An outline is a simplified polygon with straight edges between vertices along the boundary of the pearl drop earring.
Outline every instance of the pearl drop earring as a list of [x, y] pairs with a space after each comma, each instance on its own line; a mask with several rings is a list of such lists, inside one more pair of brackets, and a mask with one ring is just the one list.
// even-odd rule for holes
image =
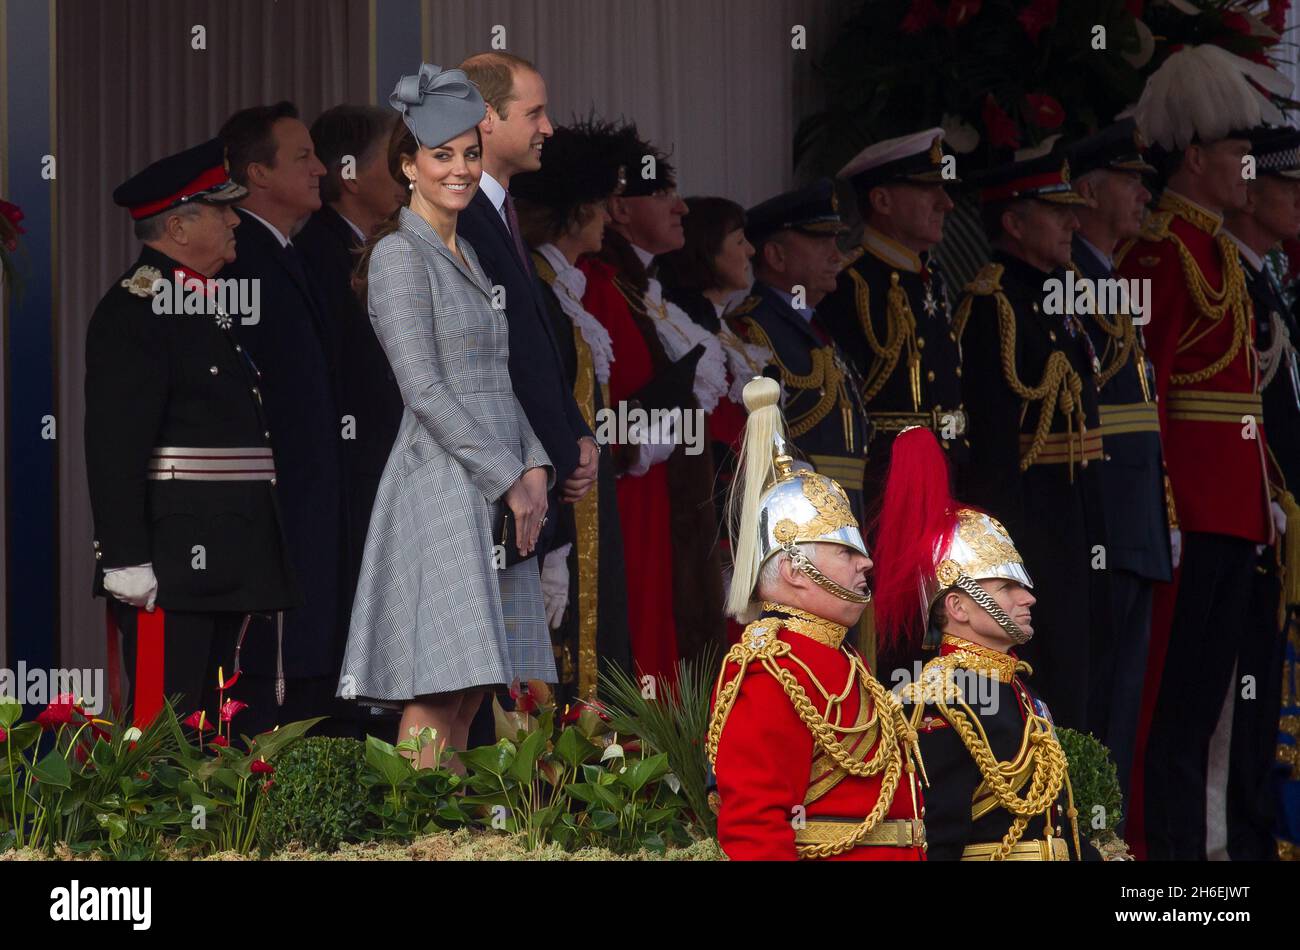
[[408, 190], [414, 190], [415, 184], [414, 180], [412, 178], [408, 183]]

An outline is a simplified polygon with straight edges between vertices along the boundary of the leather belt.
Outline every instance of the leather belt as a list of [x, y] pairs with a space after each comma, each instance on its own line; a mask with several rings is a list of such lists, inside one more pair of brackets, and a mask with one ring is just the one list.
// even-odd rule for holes
[[268, 447], [241, 447], [223, 448], [201, 447], [155, 447], [151, 453], [147, 475], [149, 479], [164, 480], [239, 481], [260, 480], [275, 481], [275, 469], [272, 449]]
[[[924, 825], [920, 820], [897, 819], [883, 821], [869, 831], [857, 846], [876, 846], [908, 848], [924, 848], [926, 841]], [[862, 822], [859, 818], [808, 818], [803, 828], [795, 830], [795, 845], [816, 845], [838, 842], [852, 833], [855, 827]]]
[[1243, 425], [1243, 417], [1252, 416], [1258, 425], [1262, 419], [1262, 396], [1257, 393], [1241, 393], [1184, 389], [1171, 389], [1168, 394], [1167, 416], [1172, 420], [1222, 422], [1238, 425]]
[[[1048, 840], [1021, 841], [1014, 845], [1005, 860], [1018, 861], [1069, 861], [1068, 846], [1064, 838], [1055, 837]], [[995, 843], [980, 843], [967, 845], [963, 850], [960, 861], [993, 861], [993, 856], [1001, 847], [1001, 842]]]
[[[872, 411], [867, 413], [877, 432], [897, 432], [914, 425], [930, 428], [939, 437], [960, 437], [966, 434], [968, 420], [964, 409], [949, 410], [938, 407], [928, 412], [908, 412]], [[948, 436], [942, 434], [948, 419], [952, 419], [956, 429]]]
[[817, 473], [832, 478], [847, 490], [862, 491], [864, 484], [865, 459], [853, 457], [809, 454], [808, 459]]
[[[1102, 432], [1099, 427], [1086, 431], [1081, 441], [1078, 435], [1064, 432], [1049, 433], [1044, 439], [1042, 448], [1032, 464], [1067, 464], [1100, 459], [1103, 457], [1102, 446]], [[1021, 432], [1020, 437], [1020, 449], [1022, 457], [1033, 446], [1034, 435]]]
[[1153, 402], [1139, 402], [1124, 404], [1103, 404], [1099, 406], [1102, 438], [1118, 435], [1148, 432], [1159, 432], [1159, 417], [1157, 405]]

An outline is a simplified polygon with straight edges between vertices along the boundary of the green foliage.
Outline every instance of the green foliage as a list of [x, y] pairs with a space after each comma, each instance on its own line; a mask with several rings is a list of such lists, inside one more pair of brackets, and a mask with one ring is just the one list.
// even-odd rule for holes
[[677, 783], [694, 819], [711, 835], [716, 832], [716, 819], [707, 802], [707, 764], [705, 750], [712, 692], [718, 664], [715, 652], [710, 649], [697, 658], [679, 660], [675, 685], [658, 684], [652, 695], [646, 696], [641, 684], [612, 663], [606, 666], [599, 674], [599, 690], [612, 727], [616, 732], [638, 736], [649, 749], [666, 754], [673, 782]]
[[313, 850], [335, 851], [342, 842], [358, 842], [366, 839], [368, 803], [363, 791], [362, 774], [365, 768], [365, 744], [353, 738], [309, 737], [286, 752], [276, 765], [275, 782], [270, 791], [258, 835], [258, 842], [263, 853], [281, 849], [295, 841]]
[[1094, 737], [1063, 727], [1056, 727], [1056, 733], [1066, 755], [1080, 827], [1088, 837], [1096, 837], [1104, 832], [1113, 832], [1122, 818], [1123, 803], [1115, 765], [1106, 746]]
[[450, 751], [440, 750], [434, 767], [416, 768], [422, 750], [436, 741], [433, 729], [426, 729], [394, 745], [368, 735], [364, 747], [364, 763], [360, 776], [361, 785], [366, 789], [366, 809], [368, 817], [368, 837], [408, 841], [419, 835], [464, 825], [470, 820], [458, 792], [463, 784], [461, 778], [444, 767]]

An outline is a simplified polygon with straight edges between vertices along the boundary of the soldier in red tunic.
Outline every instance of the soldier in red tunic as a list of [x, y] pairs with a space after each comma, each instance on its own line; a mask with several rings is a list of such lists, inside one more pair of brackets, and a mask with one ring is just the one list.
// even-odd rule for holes
[[1248, 621], [1255, 545], [1270, 542], [1272, 533], [1252, 310], [1237, 248], [1221, 229], [1224, 211], [1246, 205], [1247, 130], [1281, 115], [1248, 81], [1279, 91], [1277, 73], [1209, 45], [1176, 51], [1150, 78], [1134, 114], [1168, 182], [1139, 239], [1119, 252], [1118, 272], [1125, 278], [1151, 281], [1145, 335], [1153, 366], [1167, 469], [1182, 537], [1182, 559], [1171, 583], [1157, 586], [1144, 711], [1150, 726], [1146, 737], [1140, 725], [1132, 788], [1132, 799], [1144, 798], [1145, 808], [1131, 815], [1129, 830], [1136, 848], [1144, 824], [1147, 856], [1155, 859], [1206, 860], [1208, 819], [1222, 834], [1222, 815], [1207, 814], [1207, 783], [1227, 767], [1210, 761], [1210, 746], [1225, 700], [1243, 686], [1232, 678], [1239, 651], [1252, 632]]
[[844, 491], [835, 481], [795, 465], [785, 453], [784, 427], [778, 406], [781, 386], [771, 379], [757, 378], [745, 386], [744, 399], [750, 413], [732, 498], [741, 511], [733, 541], [735, 565], [727, 612], [749, 626], [725, 659], [716, 690], [707, 743], [720, 794], [718, 834], [722, 849], [733, 859], [921, 860], [926, 853], [915, 733], [904, 717], [900, 701], [876, 680], [860, 655], [843, 639], [870, 600], [866, 577], [872, 566]]

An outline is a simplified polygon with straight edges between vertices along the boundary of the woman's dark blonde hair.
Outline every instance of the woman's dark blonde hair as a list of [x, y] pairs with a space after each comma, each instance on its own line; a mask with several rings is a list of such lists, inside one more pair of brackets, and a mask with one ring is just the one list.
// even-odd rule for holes
[[[403, 121], [398, 120], [389, 138], [386, 152], [388, 173], [403, 191], [403, 197], [397, 208], [378, 226], [360, 250], [357, 264], [353, 274], [352, 285], [364, 305], [367, 301], [368, 269], [371, 256], [375, 247], [382, 239], [398, 230], [401, 209], [409, 207], [411, 193], [410, 182], [403, 170], [402, 163], [404, 158], [415, 160], [420, 146], [414, 135]], [[476, 125], [474, 129], [481, 149], [481, 133]]]

